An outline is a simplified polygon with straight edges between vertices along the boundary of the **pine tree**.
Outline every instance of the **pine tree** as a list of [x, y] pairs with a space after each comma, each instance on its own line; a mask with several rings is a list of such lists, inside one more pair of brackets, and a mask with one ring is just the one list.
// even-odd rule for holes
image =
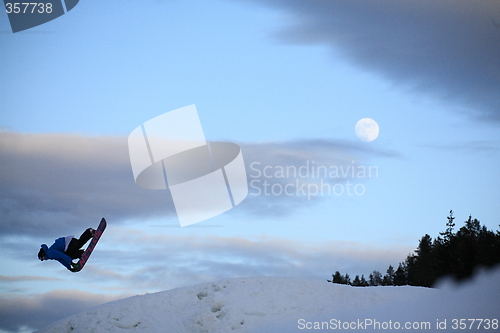
[[[452, 209], [449, 214], [446, 231], [441, 233], [434, 241], [428, 233], [420, 239], [418, 247], [413, 254], [409, 254], [404, 262], [399, 263], [398, 268], [395, 272], [391, 264], [384, 276], [378, 271], [372, 271], [367, 282], [363, 274], [360, 279], [357, 275], [351, 285], [359, 286], [398, 285], [431, 286], [441, 277], [450, 275], [459, 280], [470, 277], [477, 267], [492, 267], [500, 262], [500, 229], [495, 232], [487, 230], [486, 226], [481, 226], [480, 221], [469, 216], [462, 227], [454, 234], [455, 223]], [[337, 271], [328, 282], [347, 284], [351, 284], [349, 274], [343, 276]]]
[[363, 274], [361, 277], [360, 284], [360, 286], [367, 287], [365, 286], [369, 286], [369, 284], [366, 280]]
[[405, 285], [409, 284], [408, 283], [406, 268], [405, 264], [404, 263], [400, 263], [397, 270], [396, 271], [394, 277], [394, 285], [400, 286]]
[[455, 226], [454, 220], [455, 218], [453, 215], [453, 210], [450, 210], [450, 215], [447, 217], [448, 221], [446, 225], [447, 227], [446, 231], [439, 234], [444, 237], [444, 241], [446, 242], [449, 242], [454, 235], [453, 232], [453, 230]]
[[417, 286], [416, 280], [417, 268], [415, 262], [416, 264], [416, 256], [412, 254], [413, 255], [408, 255], [404, 263], [404, 264], [406, 268], [406, 273], [407, 283], [408, 285]]
[[354, 279], [351, 284], [353, 286], [359, 286], [361, 285], [361, 281], [359, 277], [359, 275], [356, 275]]
[[369, 278], [369, 282], [370, 286], [378, 286], [382, 284], [382, 275], [379, 271], [375, 270], [370, 274]]
[[342, 284], [344, 278], [343, 277], [338, 270], [337, 272], [336, 270], [335, 274], [332, 275], [332, 280], [326, 280], [329, 282], [338, 284]]
[[476, 254], [478, 250], [478, 246], [477, 242], [480, 229], [480, 222], [470, 216], [469, 217], [464, 226], [460, 228], [456, 235], [457, 253], [459, 259], [455, 268], [454, 275], [459, 281], [472, 276], [474, 269], [477, 265], [478, 261]]
[[394, 285], [394, 281], [395, 273], [394, 269], [392, 265], [390, 265], [386, 272], [386, 274], [383, 279], [383, 285], [387, 285], [386, 286], [390, 285]]
[[432, 239], [430, 235], [427, 234], [420, 239], [419, 245], [416, 251], [417, 254], [415, 262], [415, 275], [414, 273], [415, 284], [421, 286], [430, 287], [434, 283], [436, 278], [435, 267], [436, 266], [435, 259], [433, 252], [433, 246]]
[[344, 277], [343, 278], [342, 284], [346, 284], [350, 285], [351, 283], [351, 282], [349, 274], [346, 273]]

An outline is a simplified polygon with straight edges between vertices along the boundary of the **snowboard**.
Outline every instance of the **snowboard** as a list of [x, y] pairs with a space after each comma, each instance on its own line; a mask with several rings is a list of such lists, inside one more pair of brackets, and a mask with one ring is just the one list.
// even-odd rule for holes
[[87, 248], [82, 255], [73, 270], [73, 272], [79, 272], [84, 267], [95, 247], [105, 229], [107, 224], [105, 218], [102, 218], [99, 225], [94, 234]]

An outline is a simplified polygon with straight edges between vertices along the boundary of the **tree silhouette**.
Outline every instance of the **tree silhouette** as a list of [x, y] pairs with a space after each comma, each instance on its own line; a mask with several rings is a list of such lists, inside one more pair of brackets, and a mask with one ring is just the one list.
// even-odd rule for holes
[[420, 240], [417, 248], [414, 253], [408, 255], [404, 262], [400, 262], [396, 271], [391, 264], [384, 276], [376, 270], [371, 273], [367, 282], [362, 274], [361, 280], [357, 274], [355, 278], [351, 283], [348, 273], [344, 277], [337, 271], [328, 282], [350, 284], [354, 286], [407, 285], [431, 287], [440, 278], [444, 276], [450, 276], [460, 281], [471, 277], [478, 267], [492, 267], [500, 262], [500, 229], [495, 232], [487, 230], [486, 226], [481, 226], [480, 221], [469, 216], [462, 227], [454, 233], [455, 226], [453, 212], [450, 210], [445, 232], [441, 232], [437, 238], [433, 240], [430, 235], [426, 234]]
[[386, 273], [383, 278], [383, 285], [387, 285], [386, 286], [390, 285], [394, 285], [395, 273], [394, 269], [392, 265], [390, 265], [387, 270]]

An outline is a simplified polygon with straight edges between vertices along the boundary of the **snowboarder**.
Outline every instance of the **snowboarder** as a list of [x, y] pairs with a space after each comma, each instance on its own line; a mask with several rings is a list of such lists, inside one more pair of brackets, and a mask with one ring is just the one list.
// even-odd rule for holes
[[93, 228], [87, 228], [82, 234], [79, 239], [74, 238], [73, 235], [58, 238], [50, 247], [43, 243], [37, 257], [42, 261], [51, 259], [59, 261], [63, 265], [69, 270], [73, 272], [76, 272], [77, 263], [71, 262], [75, 259], [80, 259], [80, 258], [84, 252], [81, 248], [86, 244], [88, 240], [92, 238], [95, 232]]

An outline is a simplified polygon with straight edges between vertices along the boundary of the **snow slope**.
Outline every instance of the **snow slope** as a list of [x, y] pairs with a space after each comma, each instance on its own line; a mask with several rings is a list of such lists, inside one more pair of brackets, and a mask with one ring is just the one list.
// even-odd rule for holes
[[[454, 319], [487, 319], [491, 320], [500, 318], [500, 270], [483, 275], [471, 284], [460, 288], [444, 287], [437, 289], [413, 287], [353, 287], [317, 281], [281, 278], [243, 278], [223, 280], [151, 294], [142, 295], [102, 305], [52, 324], [37, 332], [179, 332], [290, 332], [347, 330], [384, 330], [409, 328], [435, 331], [437, 325], [444, 329], [444, 319], [448, 331], [455, 331], [454, 327], [461, 323]], [[472, 323], [475, 331], [500, 332], [500, 328], [494, 329], [485, 329], [486, 320], [481, 323], [468, 321], [467, 325]]]

